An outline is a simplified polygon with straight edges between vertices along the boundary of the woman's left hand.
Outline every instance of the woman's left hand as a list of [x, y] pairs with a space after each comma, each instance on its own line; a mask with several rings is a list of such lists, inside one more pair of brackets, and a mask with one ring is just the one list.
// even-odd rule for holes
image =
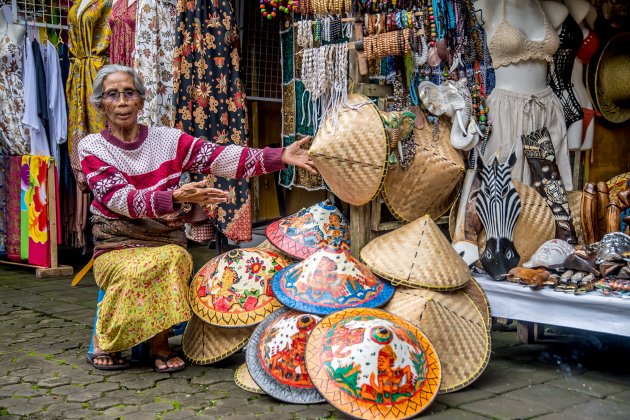
[[286, 165], [291, 165], [304, 168], [314, 175], [318, 174], [315, 163], [310, 158], [308, 154], [308, 150], [300, 148], [303, 144], [307, 146], [312, 137], [308, 136], [301, 140], [297, 141], [286, 147], [282, 155], [282, 162]]

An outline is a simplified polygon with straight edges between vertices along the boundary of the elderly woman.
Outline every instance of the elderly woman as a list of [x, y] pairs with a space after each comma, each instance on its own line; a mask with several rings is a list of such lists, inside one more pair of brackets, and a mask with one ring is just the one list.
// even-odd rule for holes
[[316, 173], [314, 165], [301, 145], [306, 143], [308, 138], [285, 148], [256, 149], [231, 145], [225, 146], [212, 143], [203, 138], [195, 138], [177, 129], [162, 127], [149, 127], [137, 124], [137, 116], [143, 105], [145, 86], [133, 69], [118, 65], [107, 65], [99, 71], [94, 81], [92, 103], [106, 117], [108, 129], [86, 136], [77, 146], [82, 171], [94, 196], [91, 206], [95, 247], [94, 274], [97, 283], [106, 293], [100, 305], [94, 340], [94, 351], [87, 359], [96, 369], [112, 370], [130, 366], [119, 353], [149, 339], [155, 371], [170, 372], [185, 369], [185, 362], [168, 347], [168, 332], [172, 326], [190, 319], [191, 313], [187, 299], [188, 285], [192, 272], [192, 260], [185, 248], [186, 244], [181, 217], [189, 204], [218, 204], [228, 201], [228, 192], [208, 187], [203, 181], [178, 187], [181, 173], [186, 171], [230, 178], [244, 178], [261, 175], [282, 169], [286, 165], [295, 165]]

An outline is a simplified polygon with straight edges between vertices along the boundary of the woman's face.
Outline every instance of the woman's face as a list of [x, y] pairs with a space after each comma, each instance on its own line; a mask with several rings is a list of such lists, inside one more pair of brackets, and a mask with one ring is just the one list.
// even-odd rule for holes
[[103, 86], [103, 95], [101, 108], [107, 119], [110, 128], [128, 129], [137, 124], [137, 116], [143, 105], [143, 101], [140, 97], [138, 91], [135, 89], [133, 76], [125, 72], [117, 72], [109, 75], [104, 79]]

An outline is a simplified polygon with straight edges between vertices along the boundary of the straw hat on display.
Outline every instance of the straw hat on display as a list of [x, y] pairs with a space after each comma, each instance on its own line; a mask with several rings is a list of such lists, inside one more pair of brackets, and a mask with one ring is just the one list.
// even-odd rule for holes
[[343, 215], [330, 201], [327, 200], [302, 209], [298, 212], [270, 224], [266, 230], [266, 236], [271, 244], [293, 258], [304, 259], [326, 246], [343, 247], [350, 249], [350, 234], [349, 223]]
[[357, 260], [344, 250], [337, 248], [328, 247], [315, 253], [303, 261], [288, 267], [279, 272], [272, 280], [272, 290], [277, 299], [285, 305], [298, 311], [324, 315], [343, 309], [353, 307], [377, 307], [382, 305], [390, 299], [394, 293], [394, 287], [378, 278], [363, 264]]
[[[442, 380], [439, 393], [453, 392], [465, 388], [480, 376], [490, 360], [490, 333], [485, 316], [473, 301], [464, 291], [446, 292], [438, 292], [420, 289], [398, 288], [396, 294], [384, 309], [407, 320], [422, 330], [434, 346], [439, 356], [442, 368]], [[485, 307], [485, 313], [490, 310]]]
[[361, 251], [361, 258], [371, 271], [397, 285], [401, 284], [410, 287], [417, 287], [438, 290], [453, 290], [463, 288], [471, 278], [470, 272], [467, 265], [451, 246], [447, 239], [429, 215], [425, 216], [396, 230], [376, 238], [366, 245]]
[[595, 57], [590, 60], [587, 67], [587, 87], [596, 107], [605, 119], [613, 123], [622, 123], [630, 119], [630, 32], [623, 32], [612, 37]]
[[471, 278], [469, 282], [466, 285], [461, 291], [467, 295], [473, 302], [477, 307], [481, 313], [483, 317], [485, 323], [488, 330], [490, 330], [492, 325], [492, 320], [489, 302], [486, 294], [484, 290], [474, 278]]
[[249, 392], [259, 394], [266, 394], [256, 383], [251, 376], [247, 367], [246, 362], [236, 369], [234, 376], [234, 380], [237, 386], [242, 389]]
[[214, 363], [224, 359], [228, 357], [244, 347], [253, 331], [253, 327], [245, 328], [232, 328], [228, 329], [213, 326], [206, 323], [197, 316], [193, 314], [185, 329], [182, 340], [182, 349], [185, 355], [192, 363], [203, 365]]
[[306, 345], [309, 335], [321, 318], [315, 315], [301, 313], [283, 308], [270, 316], [257, 326], [247, 347], [246, 356], [247, 366], [252, 378], [263, 391], [275, 398], [285, 402], [297, 404], [310, 404], [324, 402], [323, 398], [315, 388], [307, 372], [305, 364], [305, 357]]
[[378, 109], [368, 97], [358, 94], [349, 94], [346, 106], [340, 108], [338, 113], [329, 112], [322, 123], [309, 150], [309, 154], [326, 183], [336, 196], [349, 204], [359, 206], [367, 203], [375, 197], [379, 192], [387, 170], [387, 162], [388, 144], [384, 127]]
[[414, 137], [416, 145], [415, 157], [409, 167], [403, 169], [401, 165], [390, 166], [384, 184], [382, 195], [387, 206], [393, 215], [400, 220], [409, 222], [428, 214], [435, 219], [444, 214], [453, 203], [457, 194], [457, 186], [462, 179], [465, 171], [463, 158], [460, 152], [452, 147], [449, 139], [450, 123], [440, 122], [438, 126], [439, 133], [437, 137], [428, 123], [422, 130], [414, 129]]
[[353, 417], [363, 419], [404, 419], [416, 416], [431, 404], [438, 392], [442, 374], [437, 352], [425, 334], [409, 322], [393, 314], [373, 308], [353, 308], [336, 312], [326, 317], [313, 329], [307, 343], [306, 360], [307, 371], [314, 385], [328, 402], [341, 411]]
[[245, 248], [233, 250], [215, 257], [203, 266], [195, 276], [189, 289], [189, 301], [195, 314], [211, 325], [222, 327], [242, 327], [256, 325], [271, 313], [282, 306], [280, 302], [276, 300], [271, 291], [270, 281], [277, 272], [292, 263], [292, 261], [272, 251], [256, 248]]

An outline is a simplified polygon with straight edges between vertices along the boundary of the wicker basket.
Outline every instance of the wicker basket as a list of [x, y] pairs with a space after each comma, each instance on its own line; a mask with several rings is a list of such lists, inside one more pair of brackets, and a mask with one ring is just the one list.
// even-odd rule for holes
[[348, 105], [339, 109], [336, 123], [333, 119], [333, 113], [328, 113], [317, 133], [309, 152], [311, 158], [329, 187], [340, 199], [350, 204], [359, 206], [367, 203], [378, 194], [386, 174], [388, 145], [385, 131], [378, 110], [369, 98], [358, 94], [353, 94], [348, 96]]
[[423, 130], [414, 129], [416, 152], [414, 160], [408, 168], [404, 169], [399, 165], [390, 166], [385, 180], [382, 195], [387, 206], [393, 215], [400, 220], [409, 222], [428, 214], [435, 220], [446, 212], [453, 203], [457, 193], [457, 187], [462, 179], [465, 172], [464, 163], [461, 153], [452, 147], [450, 141], [450, 123], [441, 120], [438, 128], [440, 134], [434, 137], [432, 127], [427, 124]]

